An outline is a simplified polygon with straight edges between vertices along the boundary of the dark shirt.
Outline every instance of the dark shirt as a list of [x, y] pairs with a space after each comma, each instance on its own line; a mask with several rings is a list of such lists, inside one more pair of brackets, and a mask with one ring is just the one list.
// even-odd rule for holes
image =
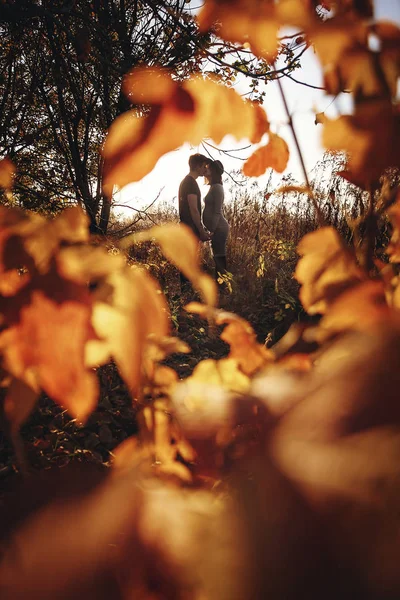
[[190, 227], [195, 234], [199, 237], [199, 232], [192, 218], [190, 211], [188, 200], [188, 196], [192, 194], [197, 196], [197, 205], [200, 216], [201, 214], [201, 194], [200, 189], [195, 179], [188, 174], [182, 181], [179, 188], [179, 213], [180, 221]]

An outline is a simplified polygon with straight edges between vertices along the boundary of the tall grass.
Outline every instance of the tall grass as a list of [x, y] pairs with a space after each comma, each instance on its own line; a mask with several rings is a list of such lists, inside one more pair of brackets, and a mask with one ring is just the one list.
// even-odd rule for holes
[[[296, 191], [278, 191], [269, 185], [264, 189], [255, 184], [244, 187], [235, 184], [229, 191], [224, 213], [230, 225], [227, 260], [230, 275], [221, 298], [221, 304], [227, 309], [237, 313], [250, 321], [262, 340], [270, 331], [277, 329], [282, 334], [293, 320], [304, 317], [298, 299], [298, 285], [293, 276], [298, 257], [296, 251], [297, 244], [304, 235], [318, 227], [315, 211], [307, 195]], [[327, 155], [315, 168], [312, 186], [326, 224], [335, 226], [349, 241], [353, 233], [348, 222], [358, 217], [364, 209], [364, 193], [335, 174], [342, 166], [342, 157]], [[190, 298], [181, 296], [178, 271], [164, 259], [156, 246], [146, 243], [132, 249], [130, 258], [145, 265], [158, 279], [170, 302], [186, 302]], [[141, 214], [134, 225], [127, 229], [126, 223], [116, 222], [110, 231], [111, 239], [119, 236], [118, 230], [129, 231], [142, 229], [155, 224], [178, 221], [177, 207], [170, 204], [155, 204], [148, 214]], [[213, 274], [213, 264], [210, 245], [206, 242], [201, 250], [205, 270]], [[277, 187], [299, 185], [290, 175], [283, 178]]]

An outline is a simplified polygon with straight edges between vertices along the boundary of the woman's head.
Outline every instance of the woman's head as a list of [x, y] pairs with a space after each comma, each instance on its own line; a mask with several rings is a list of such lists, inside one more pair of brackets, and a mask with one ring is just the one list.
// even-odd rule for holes
[[214, 161], [210, 161], [207, 165], [205, 172], [205, 176], [208, 181], [210, 185], [217, 183], [222, 183], [222, 175], [224, 171], [224, 168], [220, 160], [216, 160]]

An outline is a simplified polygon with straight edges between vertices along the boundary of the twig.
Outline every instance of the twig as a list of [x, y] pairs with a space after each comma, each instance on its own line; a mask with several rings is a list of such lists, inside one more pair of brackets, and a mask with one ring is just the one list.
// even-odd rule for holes
[[152, 223], [156, 225], [157, 224], [156, 221], [153, 220], [152, 216], [147, 213], [146, 210], [142, 210], [126, 205], [121, 205], [117, 204], [112, 206], [114, 207], [112, 208], [117, 207], [127, 208], [136, 212], [139, 213], [140, 217], [143, 218], [142, 214], [143, 215], [145, 215]]
[[[303, 173], [307, 187], [311, 189], [306, 169], [302, 152], [300, 146], [298, 138], [294, 126], [292, 116], [289, 109], [283, 89], [280, 79], [277, 77], [276, 79], [280, 92], [281, 97], [285, 110], [288, 120], [289, 127], [291, 128], [292, 133], [296, 147], [300, 161]], [[321, 226], [325, 225], [325, 220], [319, 207], [314, 194], [310, 195], [318, 220], [319, 225]], [[275, 65], [274, 68], [275, 71]]]
[[251, 144], [249, 144], [240, 148], [235, 149], [223, 150], [215, 146], [206, 140], [204, 140], [204, 144], [205, 143], [216, 150], [217, 150], [222, 153], [233, 152], [237, 152], [249, 149], [250, 147], [251, 149]]
[[204, 144], [224, 155], [234, 159], [244, 161], [248, 159], [236, 156], [232, 156], [231, 152], [236, 152], [243, 151], [249, 149], [252, 145], [248, 145], [237, 149], [227, 150], [220, 149], [209, 142], [205, 140], [203, 140], [203, 146], [204, 148]]
[[226, 174], [235, 184], [239, 186], [243, 186], [247, 185], [247, 182], [244, 181], [242, 182], [235, 180], [235, 178], [230, 174], [232, 173], [226, 172]]
[[[219, 149], [204, 141], [202, 142], [202, 146], [212, 160], [214, 160], [213, 156], [211, 154], [208, 149], [207, 149], [205, 144], [206, 144], [218, 150]], [[240, 186], [244, 185], [244, 182], [242, 183], [238, 181], [236, 181], [232, 175], [228, 172], [225, 172], [225, 173], [236, 185]], [[221, 152], [225, 152], [220, 150], [219, 150]], [[236, 157], [231, 157], [234, 158], [238, 158]]]
[[111, 237], [115, 237], [121, 235], [119, 234], [125, 233], [130, 229], [135, 226], [138, 222], [142, 220], [143, 216], [139, 216], [138, 218], [127, 225], [115, 231], [111, 231], [110, 234]]
[[325, 87], [317, 86], [301, 81], [296, 79], [291, 75], [287, 73], [286, 72], [285, 76], [294, 82], [298, 84], [312, 89], [316, 89], [326, 91], [326, 89]]

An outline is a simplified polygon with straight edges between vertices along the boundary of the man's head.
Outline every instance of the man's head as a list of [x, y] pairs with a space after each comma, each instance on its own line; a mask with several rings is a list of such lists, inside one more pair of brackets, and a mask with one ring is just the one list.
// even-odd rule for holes
[[199, 153], [189, 156], [189, 166], [191, 173], [195, 173], [199, 176], [203, 176], [205, 173], [205, 169], [210, 160], [209, 158]]

